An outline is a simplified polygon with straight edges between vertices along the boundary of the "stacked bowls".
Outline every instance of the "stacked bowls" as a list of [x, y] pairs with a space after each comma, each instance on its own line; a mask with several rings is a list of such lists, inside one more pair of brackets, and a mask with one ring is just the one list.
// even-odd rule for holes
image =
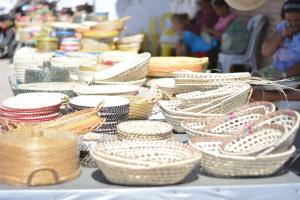
[[25, 122], [30, 123], [48, 121], [53, 120], [61, 116], [60, 112], [59, 114], [61, 103], [62, 105], [62, 99], [58, 97], [48, 95], [46, 99], [43, 95], [39, 96], [35, 96], [31, 95], [27, 96], [23, 94], [22, 96], [12, 97], [7, 99], [3, 101], [0, 107], [0, 116], [7, 118], [14, 122]]

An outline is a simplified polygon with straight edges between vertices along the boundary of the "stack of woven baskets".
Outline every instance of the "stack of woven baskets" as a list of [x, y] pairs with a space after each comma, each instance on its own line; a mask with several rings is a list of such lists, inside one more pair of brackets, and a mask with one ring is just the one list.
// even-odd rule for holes
[[164, 122], [154, 121], [139, 120], [137, 121], [130, 121], [121, 123], [117, 126], [118, 132], [118, 136], [119, 140], [136, 140], [144, 141], [165, 140], [172, 140], [172, 131], [173, 127], [169, 124]]
[[96, 84], [123, 84], [132, 85], [143, 84], [148, 73], [148, 66], [149, 60], [151, 56], [150, 53], [143, 53], [141, 54], [135, 55], [118, 63], [107, 69], [99, 72], [95, 74], [94, 78]]
[[297, 112], [290, 110], [281, 110], [264, 114], [248, 110], [249, 112], [237, 114], [228, 118], [206, 118], [201, 119], [187, 120], [182, 123], [183, 127], [190, 137], [189, 143], [202, 154], [201, 165], [206, 172], [215, 176], [229, 177], [258, 176], [264, 176], [273, 174], [279, 170], [295, 151], [295, 147], [292, 145], [299, 128], [300, 116]]
[[200, 91], [204, 91], [216, 89], [225, 85], [230, 84], [237, 82], [241, 82], [249, 80], [251, 77], [250, 73], [230, 73], [226, 74], [210, 73], [192, 72], [188, 72], [182, 71], [184, 72], [174, 72], [172, 76], [175, 76], [174, 80], [170, 80], [166, 83], [158, 83], [157, 86], [161, 91], [171, 96], [181, 93], [185, 92]]
[[117, 42], [116, 45], [116, 47], [118, 50], [131, 52], [138, 53], [140, 50], [141, 49], [144, 38], [144, 35], [140, 34], [136, 34], [138, 35], [133, 35], [125, 37], [120, 38]]
[[236, 109], [243, 105], [247, 104], [251, 93], [251, 86], [248, 84], [242, 83], [240, 84], [235, 84], [227, 85], [218, 89], [205, 92], [196, 91], [196, 92], [187, 93], [176, 95], [177, 99], [166, 101], [158, 101], [159, 105], [168, 123], [172, 124], [174, 128], [177, 132], [184, 132], [181, 126], [181, 121], [185, 119], [194, 117], [213, 116], [221, 115], [228, 112]]

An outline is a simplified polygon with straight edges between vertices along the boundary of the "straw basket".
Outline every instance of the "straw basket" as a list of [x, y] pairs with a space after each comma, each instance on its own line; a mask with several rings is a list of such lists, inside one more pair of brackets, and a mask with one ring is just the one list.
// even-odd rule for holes
[[152, 76], [172, 76], [172, 73], [178, 71], [184, 70], [195, 71], [199, 71], [203, 70], [208, 63], [208, 59], [207, 57], [203, 58], [181, 57], [153, 57], [150, 59], [149, 66], [149, 75]]
[[0, 181], [7, 184], [18, 185], [25, 185], [30, 186], [43, 185], [56, 184], [72, 180], [80, 175], [79, 154], [77, 141], [76, 137], [70, 134], [64, 133], [58, 130], [51, 130], [45, 129], [41, 130], [31, 129], [19, 129], [21, 130], [9, 131], [0, 135], [0, 145], [2, 149], [0, 153], [1, 160], [0, 167]]
[[45, 123], [37, 125], [42, 128], [56, 128], [58, 129], [67, 131], [77, 135], [80, 135], [85, 134], [96, 129], [96, 128], [101, 126], [104, 122], [104, 121], [98, 114], [99, 110], [101, 109], [101, 105], [100, 105], [95, 108], [86, 109], [69, 114], [55, 120]]
[[143, 120], [148, 119], [151, 115], [153, 107], [156, 101], [155, 99], [152, 99], [140, 96], [126, 96], [126, 98], [128, 98], [130, 102], [130, 109], [128, 119], [131, 120]]
[[117, 126], [118, 132], [118, 138], [121, 140], [138, 140], [144, 141], [165, 140], [172, 140], [172, 131], [173, 127], [169, 124], [164, 122], [154, 121], [141, 120], [139, 121], [130, 121], [121, 123]]
[[164, 185], [175, 184], [182, 181], [191, 171], [199, 161], [200, 155], [194, 150], [189, 145], [175, 142], [159, 141], [152, 142], [132, 141], [128, 141], [124, 142], [108, 142], [99, 144], [89, 152], [94, 159], [106, 178], [113, 183], [128, 185]]
[[272, 154], [268, 155], [256, 156], [237, 156], [225, 155], [220, 153], [220, 148], [222, 141], [205, 140], [202, 138], [194, 138], [188, 142], [203, 155], [200, 163], [205, 172], [214, 176], [223, 177], [248, 177], [267, 176], [275, 173], [281, 168], [294, 152], [297, 149], [293, 146], [281, 153]]

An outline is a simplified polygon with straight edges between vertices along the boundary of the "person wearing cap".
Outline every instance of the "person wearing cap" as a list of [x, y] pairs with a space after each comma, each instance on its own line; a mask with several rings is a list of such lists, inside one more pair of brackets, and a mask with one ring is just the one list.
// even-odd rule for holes
[[[276, 30], [274, 34], [262, 44], [262, 54], [265, 56], [273, 56], [273, 65], [259, 70], [259, 74], [265, 77], [275, 79], [282, 79], [291, 78], [295, 80], [300, 80], [300, 0], [288, 0], [283, 4], [282, 11], [282, 16], [283, 20], [276, 26]], [[252, 99], [257, 100], [275, 101], [286, 100], [286, 99], [293, 101], [300, 101], [300, 93], [293, 91], [289, 90], [285, 91], [286, 96], [280, 92], [274, 91], [259, 91], [257, 90], [253, 92]]]

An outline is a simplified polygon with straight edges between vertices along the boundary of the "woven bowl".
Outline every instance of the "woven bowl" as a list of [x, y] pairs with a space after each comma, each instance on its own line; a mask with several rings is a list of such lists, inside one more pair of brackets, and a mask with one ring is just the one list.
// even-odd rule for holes
[[155, 103], [155, 100], [148, 98], [140, 96], [126, 96], [126, 98], [128, 98], [130, 102], [130, 108], [128, 120], [143, 120], [147, 119], [151, 116], [153, 107]]
[[254, 10], [262, 6], [266, 1], [267, 0], [225, 0], [231, 7], [237, 10], [246, 11]]
[[128, 185], [166, 185], [175, 184], [182, 181], [191, 171], [199, 161], [200, 155], [192, 148], [189, 145], [176, 142], [159, 141], [151, 142], [132, 141], [122, 142], [118, 141], [116, 142], [109, 142], [101, 143], [91, 150], [90, 153], [106, 178], [112, 183]]
[[268, 176], [273, 174], [277, 172], [285, 163], [296, 150], [297, 149], [293, 146], [281, 153], [259, 156], [237, 156], [225, 155], [219, 152], [222, 142], [218, 141], [206, 141], [201, 138], [195, 138], [189, 141], [189, 143], [192, 146], [200, 152], [201, 152], [202, 156], [200, 164], [204, 171], [214, 176], [221, 177], [249, 177]]

